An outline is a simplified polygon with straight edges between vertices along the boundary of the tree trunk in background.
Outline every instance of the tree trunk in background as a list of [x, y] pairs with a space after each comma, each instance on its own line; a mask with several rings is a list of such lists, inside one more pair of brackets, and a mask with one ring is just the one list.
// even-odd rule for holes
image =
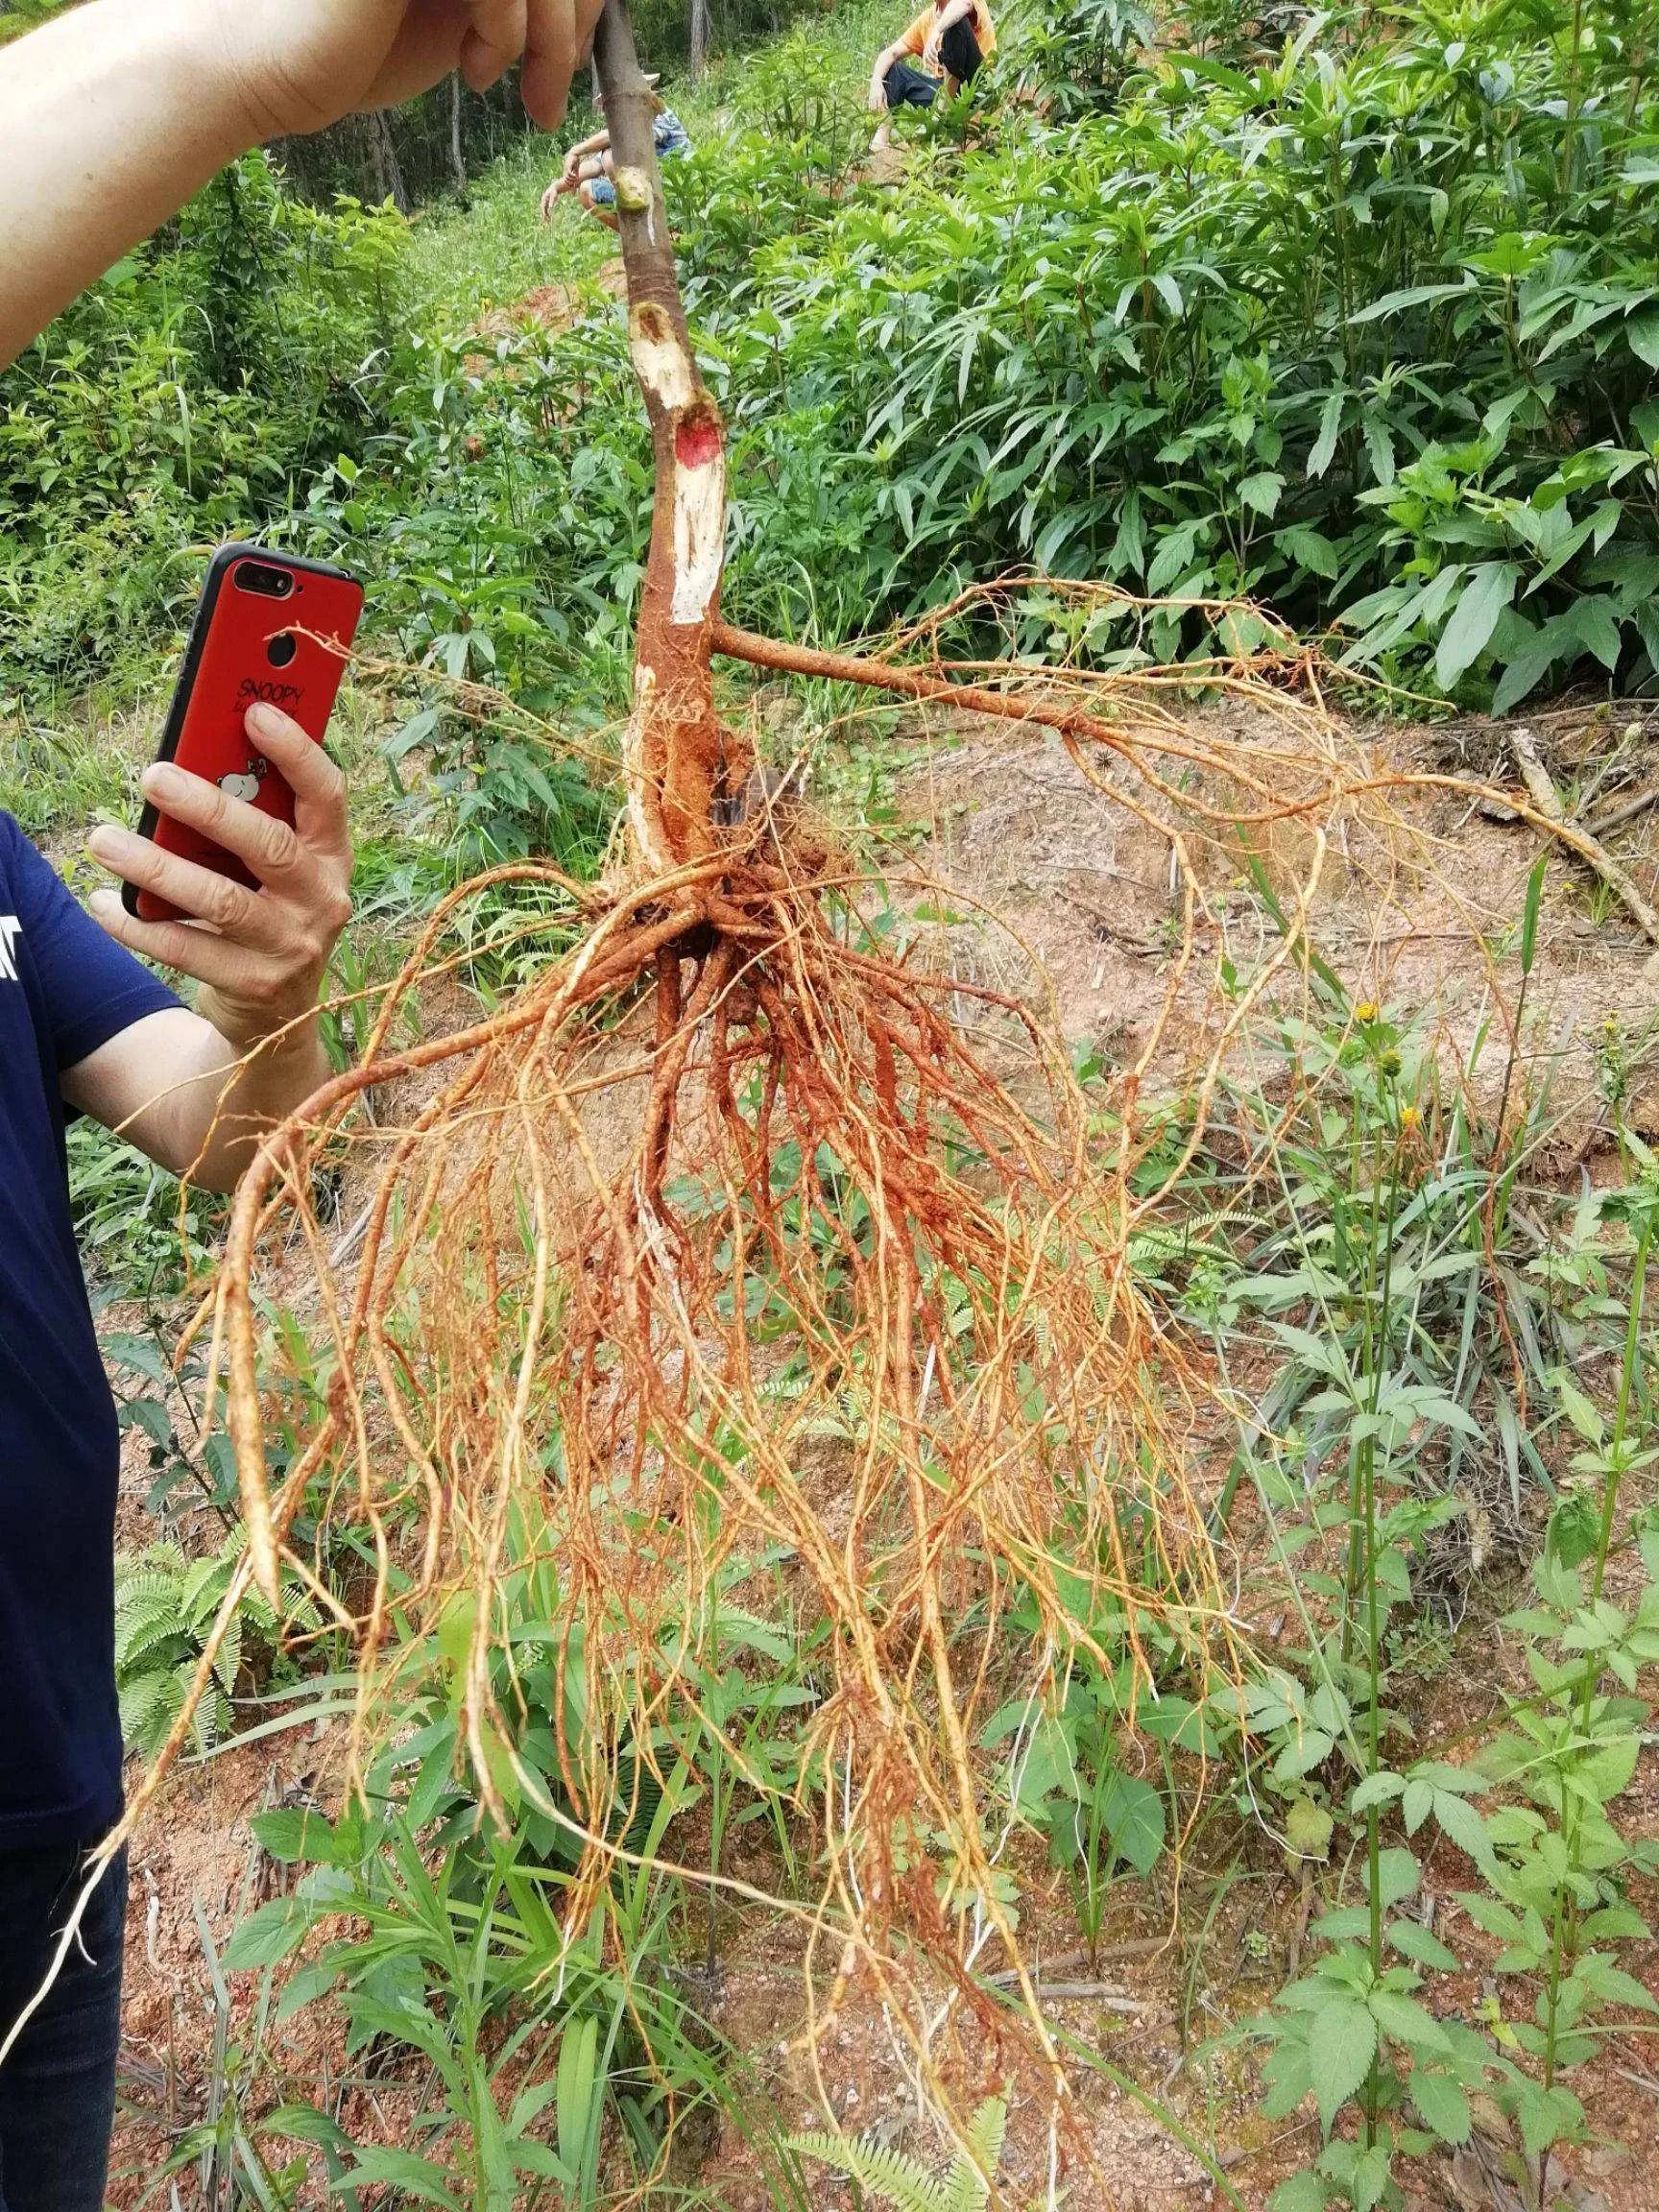
[[365, 192], [377, 204], [383, 203], [388, 193], [380, 138], [375, 127], [375, 118], [367, 114], [359, 116], [357, 124], [369, 167], [370, 181]]
[[462, 126], [462, 79], [459, 70], [450, 73], [450, 153], [457, 192], [465, 197], [469, 181], [464, 151]]
[[411, 205], [399, 165], [388, 115], [382, 110], [374, 116], [379, 138], [384, 150], [384, 157], [391, 196], [399, 212], [407, 214]]
[[381, 203], [390, 198], [400, 213], [408, 214], [409, 204], [387, 117], [383, 112], [376, 111], [364, 117], [363, 122], [375, 185], [375, 199]]
[[694, 82], [701, 77], [706, 67], [709, 38], [709, 0], [691, 0], [689, 63], [690, 76]]

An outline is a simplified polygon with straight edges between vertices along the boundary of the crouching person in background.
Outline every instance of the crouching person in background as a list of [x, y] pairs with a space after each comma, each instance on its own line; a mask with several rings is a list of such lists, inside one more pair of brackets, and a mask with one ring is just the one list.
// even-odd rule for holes
[[[559, 177], [546, 188], [541, 203], [541, 220], [550, 221], [560, 197], [571, 193], [577, 194], [583, 206], [613, 229], [619, 228], [614, 211], [616, 200], [609, 129], [602, 128], [570, 149]], [[653, 121], [653, 145], [659, 162], [685, 156], [691, 150], [691, 141], [681, 120], [658, 99]], [[645, 78], [654, 95], [660, 77], [654, 73]], [[601, 96], [594, 103], [602, 114], [604, 102]]]
[[[972, 81], [996, 50], [996, 31], [985, 0], [933, 0], [910, 24], [901, 37], [878, 54], [872, 72], [869, 102], [871, 110], [888, 116], [901, 106], [930, 107], [943, 86], [951, 97]], [[890, 122], [884, 120], [877, 132], [873, 150], [885, 151], [890, 144]]]

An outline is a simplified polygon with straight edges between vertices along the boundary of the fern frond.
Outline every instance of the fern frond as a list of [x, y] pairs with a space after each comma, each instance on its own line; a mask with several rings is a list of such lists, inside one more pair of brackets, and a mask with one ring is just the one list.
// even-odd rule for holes
[[231, 1623], [214, 1661], [214, 1674], [227, 1695], [233, 1692], [242, 1662], [242, 1623], [238, 1618]]
[[816, 2130], [787, 2138], [788, 2148], [838, 2170], [844, 2176], [856, 2180], [864, 2190], [895, 2207], [897, 2212], [952, 2212], [946, 2184], [933, 2176], [918, 2159], [879, 2144], [867, 2135], [855, 2138]]
[[204, 1627], [215, 1614], [228, 1585], [231, 1571], [221, 1556], [214, 1555], [196, 1561], [188, 1570], [183, 1580], [180, 1598], [182, 1610], [193, 1626]]
[[116, 1586], [115, 1616], [118, 1622], [130, 1614], [143, 1612], [159, 1612], [168, 1616], [177, 1626], [180, 1620], [179, 1585], [175, 1578], [153, 1572], [144, 1572]]
[[986, 2176], [994, 2176], [1000, 2161], [1006, 2136], [1007, 2105], [1005, 2099], [994, 2097], [982, 2103], [965, 2130], [967, 2149], [959, 2152], [947, 2184], [947, 2197], [950, 2212], [981, 2212], [989, 2198]]
[[115, 1662], [118, 1674], [159, 1664], [176, 1665], [188, 1657], [194, 1648], [189, 1639], [180, 1634], [176, 1621], [169, 1616], [154, 1617], [146, 1614], [118, 1630], [115, 1647]]
[[[192, 1720], [192, 1732], [199, 1750], [204, 1752], [212, 1748], [228, 1731], [230, 1713], [228, 1701], [217, 1687], [210, 1687], [201, 1699]], [[184, 1677], [180, 1673], [175, 1679], [181, 1704]]]
[[716, 1625], [722, 1645], [740, 1644], [781, 1665], [786, 1664], [796, 1651], [794, 1642], [776, 1623], [722, 1598], [716, 1606]]
[[118, 1710], [124, 1743], [147, 1758], [157, 1750], [178, 1713], [182, 1692], [177, 1676], [169, 1671], [158, 1670], [145, 1672], [121, 1685], [118, 1694]]

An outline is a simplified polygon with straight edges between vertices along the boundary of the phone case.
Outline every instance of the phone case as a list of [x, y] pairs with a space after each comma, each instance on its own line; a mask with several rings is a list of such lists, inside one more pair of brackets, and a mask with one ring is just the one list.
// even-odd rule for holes
[[[294, 795], [282, 776], [260, 754], [244, 727], [248, 707], [264, 699], [283, 709], [320, 744], [324, 737], [362, 609], [363, 588], [353, 577], [329, 565], [239, 542], [223, 545], [213, 556], [156, 756], [211, 781], [268, 814], [293, 824]], [[253, 888], [256, 881], [243, 863], [210, 839], [145, 805], [138, 832], [166, 850]], [[127, 883], [122, 890], [127, 909], [145, 922], [177, 918], [181, 910], [152, 891]], [[238, 571], [247, 565], [290, 576], [294, 589], [283, 598], [250, 589], [238, 583]]]

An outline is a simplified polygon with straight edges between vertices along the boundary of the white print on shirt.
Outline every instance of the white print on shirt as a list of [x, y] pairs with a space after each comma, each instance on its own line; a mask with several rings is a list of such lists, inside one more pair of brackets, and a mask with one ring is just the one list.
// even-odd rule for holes
[[21, 924], [15, 916], [0, 914], [0, 981], [17, 981], [14, 948], [21, 933]]

